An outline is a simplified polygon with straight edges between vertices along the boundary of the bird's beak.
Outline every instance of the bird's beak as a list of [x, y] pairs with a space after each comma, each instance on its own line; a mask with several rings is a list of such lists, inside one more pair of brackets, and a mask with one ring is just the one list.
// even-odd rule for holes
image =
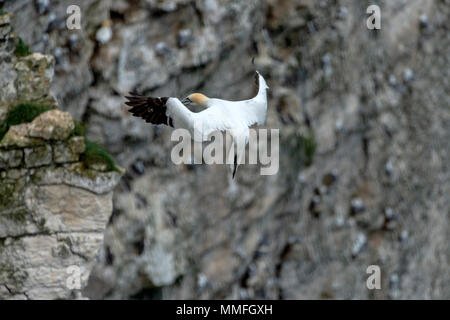
[[182, 103], [187, 106], [188, 104], [189, 106], [192, 102], [190, 98], [186, 97], [186, 98], [182, 100]]

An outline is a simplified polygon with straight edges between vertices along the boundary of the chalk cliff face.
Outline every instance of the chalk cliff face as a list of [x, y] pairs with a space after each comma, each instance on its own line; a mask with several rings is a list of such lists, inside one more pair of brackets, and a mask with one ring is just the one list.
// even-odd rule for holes
[[[86, 158], [85, 137], [78, 135], [71, 115], [59, 109], [56, 102], [49, 93], [55, 62], [53, 56], [34, 53], [21, 57], [17, 50], [19, 41], [11, 30], [11, 14], [5, 14], [0, 17], [0, 40], [2, 44], [0, 51], [0, 78], [2, 82], [0, 89], [0, 121], [3, 130], [0, 140], [0, 299], [62, 299], [82, 297], [81, 290], [85, 286], [99, 249], [103, 243], [103, 234], [108, 220], [112, 212], [112, 191], [121, 176], [118, 172], [102, 172], [85, 165], [82, 159]], [[28, 115], [37, 111], [41, 112], [31, 121], [25, 121]], [[24, 119], [23, 123], [10, 123], [18, 118]]]
[[[87, 138], [104, 144], [127, 171], [113, 197], [113, 213], [105, 233], [104, 243], [84, 294], [92, 298], [351, 298], [362, 299], [449, 298], [450, 188], [449, 158], [450, 120], [449, 1], [361, 1], [357, 0], [323, 1], [298, 0], [238, 1], [202, 0], [118, 0], [55, 1], [48, 5], [44, 1], [6, 0], [4, 10], [16, 13], [12, 23], [17, 34], [34, 50], [55, 56], [55, 74], [51, 89], [62, 109], [87, 126]], [[234, 185], [230, 186], [224, 166], [176, 166], [170, 162], [170, 128], [155, 128], [129, 116], [122, 96], [132, 89], [158, 96], [204, 92], [209, 96], [235, 100], [252, 96], [254, 67], [264, 75], [270, 88], [267, 128], [280, 128], [280, 172], [273, 176], [260, 176], [258, 166], [242, 166]], [[69, 193], [66, 189], [45, 187], [45, 192], [29, 192], [25, 194], [48, 207]], [[381, 6], [382, 30], [372, 32], [366, 28], [366, 7], [374, 2]], [[80, 4], [82, 29], [68, 31], [65, 25], [67, 5]], [[367, 266], [378, 265], [381, 270], [381, 290], [367, 290]], [[91, 189], [71, 186], [79, 192], [86, 192], [97, 200], [90, 205], [97, 206], [101, 197], [111, 197], [108, 187], [98, 195]], [[2, 73], [21, 74], [14, 64], [2, 62]], [[14, 97], [14, 89], [0, 76], [0, 89]], [[25, 166], [20, 155], [4, 154]]]

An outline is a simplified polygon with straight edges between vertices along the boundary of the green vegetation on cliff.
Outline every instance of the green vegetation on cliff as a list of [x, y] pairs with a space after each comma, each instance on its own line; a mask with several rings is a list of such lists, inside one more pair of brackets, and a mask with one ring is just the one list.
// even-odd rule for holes
[[86, 167], [91, 167], [97, 164], [102, 164], [106, 166], [106, 171], [113, 171], [120, 172], [118, 168], [117, 168], [111, 155], [100, 145], [85, 138], [85, 152], [81, 155], [81, 159], [83, 163]]
[[[86, 168], [95, 168], [95, 166], [99, 164], [104, 166], [107, 171], [113, 171], [120, 172], [116, 166], [113, 157], [100, 145], [85, 138], [84, 140], [85, 146], [85, 152], [81, 156], [81, 160]], [[75, 127], [71, 134], [73, 136], [79, 136], [86, 137], [86, 128], [83, 123], [76, 120], [74, 120]]]
[[24, 123], [28, 123], [34, 120], [38, 116], [43, 113], [54, 108], [50, 106], [31, 103], [22, 103], [17, 105], [10, 110], [6, 119], [3, 123], [0, 123], [0, 141], [11, 126], [12, 126]]
[[305, 135], [301, 136], [300, 140], [299, 141], [299, 146], [298, 146], [300, 150], [303, 154], [305, 159], [305, 162], [306, 166], [310, 166], [312, 163], [313, 159], [316, 149], [316, 143], [315, 138], [312, 132], [310, 132]]
[[31, 54], [31, 52], [28, 45], [26, 45], [21, 37], [17, 37], [18, 40], [15, 51], [15, 55], [18, 57], [23, 57], [27, 56]]
[[71, 134], [73, 136], [85, 136], [86, 134], [86, 127], [80, 122], [76, 120], [74, 120], [74, 129]]

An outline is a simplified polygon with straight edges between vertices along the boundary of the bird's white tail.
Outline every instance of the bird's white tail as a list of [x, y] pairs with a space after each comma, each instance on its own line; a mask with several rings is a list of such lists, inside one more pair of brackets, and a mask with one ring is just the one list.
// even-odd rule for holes
[[265, 80], [261, 74], [257, 71], [256, 72], [257, 76], [258, 94], [258, 95], [262, 94], [266, 94], [266, 90], [269, 89], [269, 88]]

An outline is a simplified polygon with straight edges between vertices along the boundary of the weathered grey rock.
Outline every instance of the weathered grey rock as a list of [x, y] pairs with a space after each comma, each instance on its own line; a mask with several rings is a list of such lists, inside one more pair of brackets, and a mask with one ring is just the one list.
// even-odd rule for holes
[[24, 147], [44, 145], [44, 142], [42, 139], [34, 138], [28, 136], [29, 128], [29, 124], [26, 123], [12, 126], [11, 126], [3, 138], [0, 142], [0, 147]]
[[49, 93], [50, 86], [53, 76], [55, 62], [53, 56], [49, 55], [45, 55], [38, 53], [34, 53], [30, 55], [19, 59], [15, 66], [14, 66], [17, 71], [17, 78], [15, 83], [17, 90], [17, 99], [23, 101], [41, 101], [50, 100]]
[[41, 185], [62, 184], [67, 184], [99, 194], [111, 192], [117, 184], [122, 174], [114, 171], [110, 172], [100, 172], [90, 169], [86, 169], [82, 163], [77, 162], [56, 167], [52, 166], [39, 168], [35, 169], [31, 174], [31, 178], [35, 184]]
[[43, 140], [66, 140], [74, 129], [74, 123], [69, 113], [55, 109], [43, 113], [37, 117], [30, 123], [24, 123], [10, 127], [7, 133], [0, 142], [0, 147], [19, 147], [38, 146], [44, 144]]
[[2, 67], [1, 73], [3, 77], [0, 77], [0, 121], [4, 121], [6, 117], [9, 108], [6, 104], [6, 102], [16, 99], [17, 93], [16, 88], [14, 84], [17, 76], [17, 72], [14, 68], [12, 63], [0, 62]]
[[44, 185], [40, 186], [30, 186], [25, 191], [25, 203], [27, 208], [35, 218], [42, 221], [41, 227], [51, 233], [66, 232], [95, 232], [102, 234], [106, 223], [112, 210], [112, 193], [107, 193], [102, 195], [98, 195], [86, 190], [67, 185]]
[[[105, 235], [106, 239], [114, 239], [116, 232], [126, 238], [128, 242], [118, 242], [108, 249], [108, 253], [102, 251], [101, 256], [114, 253], [114, 262], [124, 266], [124, 271], [113, 270], [114, 277], [109, 277], [110, 281], [104, 284], [103, 290], [108, 290], [116, 287], [118, 292], [111, 297], [119, 298], [125, 293], [132, 295], [141, 285], [141, 281], [148, 282], [150, 286], [158, 287], [172, 284], [184, 271], [185, 267], [183, 248], [177, 246], [180, 234], [171, 225], [163, 206], [165, 195], [156, 190], [148, 199], [149, 208], [140, 205], [134, 206], [133, 199], [126, 195], [120, 196], [120, 201], [134, 207], [128, 214], [117, 218], [121, 223], [115, 224], [115, 228], [110, 228]], [[148, 185], [148, 180], [144, 178], [140, 181], [142, 186]], [[129, 219], [140, 223], [129, 224]], [[139, 279], [135, 276], [140, 273]]]
[[20, 166], [22, 162], [23, 156], [23, 151], [19, 149], [13, 150], [1, 150], [0, 148], [0, 169], [12, 168]]
[[11, 24], [11, 13], [5, 13], [0, 16], [0, 39], [4, 40], [8, 38], [9, 37], [12, 30], [10, 29], [12, 28], [10, 22]]
[[[97, 173], [92, 170], [81, 175], [75, 169], [71, 166], [67, 167], [44, 166], [27, 170], [23, 169], [10, 169], [1, 177], [0, 200], [0, 295], [1, 299], [58, 299], [79, 298], [81, 289], [86, 286], [88, 277], [98, 251], [103, 241], [103, 233], [112, 210], [112, 191], [121, 175], [117, 173]], [[37, 153], [36, 149], [25, 149], [26, 158], [29, 150]], [[51, 146], [45, 145], [37, 148], [45, 148]]]
[[2, 293], [2, 298], [10, 298], [17, 299], [17, 296], [23, 295], [28, 299], [59, 299], [76, 298], [76, 294], [70, 295], [71, 289], [75, 293], [78, 286], [86, 281], [89, 273], [89, 261], [95, 257], [96, 249], [102, 242], [102, 235], [93, 233], [70, 233], [58, 235], [32, 235], [19, 238], [7, 238], [2, 247], [2, 253], [0, 257], [0, 287], [7, 288], [7, 292]]
[[13, 208], [4, 209], [0, 215], [0, 238], [4, 239], [10, 237], [20, 237], [25, 234], [35, 234], [40, 232], [45, 231], [42, 227], [41, 221], [35, 221], [34, 217], [30, 211], [24, 206], [20, 206]]
[[49, 145], [42, 145], [44, 146], [40, 146], [32, 148], [25, 148], [24, 151], [24, 158], [25, 166], [28, 168], [37, 167], [45, 165], [49, 165], [52, 161], [52, 147]]
[[[85, 149], [85, 137], [71, 136], [75, 125], [70, 114], [54, 108], [38, 116], [32, 122], [11, 126], [0, 143], [0, 299], [57, 299], [82, 298], [81, 289], [86, 286], [87, 280], [103, 239], [103, 233], [112, 211], [112, 192], [121, 175], [117, 172], [99, 172], [86, 168], [79, 160]], [[6, 48], [0, 46], [0, 95], [0, 121], [4, 121], [10, 107], [20, 102], [54, 105], [54, 100], [49, 93], [54, 61], [50, 55], [34, 54], [20, 59], [11, 67], [16, 60]], [[3, 68], [3, 58], [12, 63]], [[1, 25], [0, 35], [4, 37], [3, 30]], [[0, 25], [4, 19], [0, 15]], [[7, 35], [12, 36], [10, 28]]]
[[36, 138], [41, 138], [47, 140], [66, 140], [74, 128], [74, 123], [70, 114], [66, 112], [59, 110], [55, 109], [43, 113], [36, 118], [29, 124], [28, 129], [28, 136]]
[[[15, 37], [12, 32], [11, 17], [11, 13], [5, 13], [0, 16], [0, 64], [2, 64], [2, 73], [15, 79], [15, 73], [11, 72], [11, 70], [15, 61], [15, 57], [12, 55], [15, 49]], [[14, 85], [7, 86], [9, 80], [2, 78], [0, 84], [0, 101], [5, 100], [5, 93], [7, 98], [9, 98], [8, 95], [14, 95], [15, 92], [13, 92]]]
[[61, 142], [57, 142], [53, 147], [53, 159], [55, 163], [60, 163], [75, 162], [79, 160], [79, 155], [85, 151], [84, 137], [75, 137], [77, 136], [71, 138], [67, 141]]

